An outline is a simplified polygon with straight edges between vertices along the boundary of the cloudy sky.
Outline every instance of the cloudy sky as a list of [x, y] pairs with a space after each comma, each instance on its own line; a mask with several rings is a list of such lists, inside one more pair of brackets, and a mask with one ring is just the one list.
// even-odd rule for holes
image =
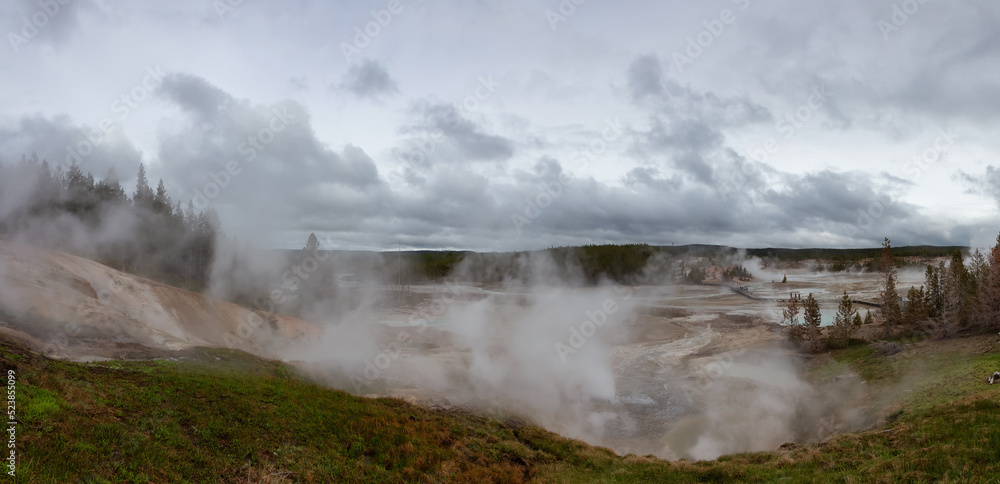
[[300, 247], [312, 231], [337, 248], [454, 248], [482, 250], [530, 249], [582, 243], [725, 244], [742, 247], [874, 247], [887, 235], [897, 245], [924, 244], [989, 245], [1000, 230], [1000, 136], [1000, 4], [984, 0], [909, 0], [519, 1], [400, 0], [396, 1], [182, 0], [152, 3], [104, 0], [12, 0], [0, 8], [7, 43], [0, 50], [0, 162], [11, 164], [32, 151], [56, 164], [77, 163], [100, 179], [113, 166], [131, 193], [139, 163], [145, 163], [153, 183], [162, 177], [175, 201], [217, 209], [227, 233], [262, 246]]

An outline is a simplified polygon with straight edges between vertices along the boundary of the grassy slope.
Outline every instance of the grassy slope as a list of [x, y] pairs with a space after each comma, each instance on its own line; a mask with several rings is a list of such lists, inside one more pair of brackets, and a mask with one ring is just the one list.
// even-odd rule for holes
[[984, 384], [988, 371], [1000, 368], [1000, 358], [991, 342], [980, 336], [975, 342], [991, 350], [983, 354], [959, 343], [919, 343], [905, 353], [888, 358], [874, 356], [867, 347], [853, 347], [816, 360], [812, 377], [822, 380], [851, 368], [874, 386], [909, 379], [916, 390], [900, 393], [903, 403], [897, 419], [878, 430], [839, 436], [821, 445], [802, 446], [790, 451], [729, 456], [713, 462], [664, 462], [645, 457], [623, 457], [528, 426], [481, 417], [428, 410], [390, 399], [363, 399], [317, 386], [296, 377], [286, 365], [227, 350], [199, 349], [180, 362], [120, 362], [77, 364], [50, 360], [8, 342], [0, 341], [2, 368], [17, 370], [19, 416], [25, 423], [19, 430], [18, 482], [292, 482], [562, 482], [825, 481], [846, 482], [947, 480], [970, 482], [997, 481], [1000, 451], [1000, 388]]

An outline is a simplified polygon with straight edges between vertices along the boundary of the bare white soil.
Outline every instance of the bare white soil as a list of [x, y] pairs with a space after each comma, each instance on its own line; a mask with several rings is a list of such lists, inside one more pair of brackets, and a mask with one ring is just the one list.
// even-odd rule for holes
[[4, 328], [18, 332], [53, 357], [83, 360], [128, 357], [142, 357], [144, 353], [155, 354], [199, 346], [233, 347], [263, 356], [278, 357], [290, 345], [317, 337], [323, 332], [319, 327], [294, 318], [254, 311], [111, 269], [98, 263], [63, 253], [2, 242], [0, 248], [0, 319]]

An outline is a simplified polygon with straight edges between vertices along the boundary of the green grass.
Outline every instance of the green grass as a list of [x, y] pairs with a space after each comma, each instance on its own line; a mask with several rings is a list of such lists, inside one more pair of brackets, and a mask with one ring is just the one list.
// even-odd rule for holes
[[66, 406], [64, 401], [54, 392], [47, 389], [25, 384], [19, 386], [18, 390], [20, 394], [19, 418], [27, 423], [44, 423], [51, 416], [59, 412], [62, 407]]
[[0, 362], [17, 371], [18, 412], [25, 425], [18, 430], [18, 482], [600, 482], [611, 483], [644, 482], [998, 482], [1000, 446], [1000, 388], [984, 384], [988, 369], [1000, 368], [1000, 356], [994, 351], [972, 352], [962, 346], [920, 341], [892, 358], [876, 356], [868, 346], [853, 346], [815, 359], [809, 377], [820, 381], [852, 370], [872, 385], [899, 386], [899, 416], [886, 426], [784, 451], [727, 456], [711, 462], [664, 462], [651, 457], [624, 456], [558, 436], [539, 428], [480, 416], [429, 410], [392, 399], [363, 399], [312, 384], [283, 364], [228, 350], [198, 349], [182, 361], [118, 362], [79, 364], [50, 360], [7, 342], [0, 342]]

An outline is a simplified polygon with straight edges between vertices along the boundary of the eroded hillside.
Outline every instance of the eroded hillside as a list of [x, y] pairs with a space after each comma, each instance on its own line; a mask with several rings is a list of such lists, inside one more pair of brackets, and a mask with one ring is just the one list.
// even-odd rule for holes
[[5, 331], [20, 337], [51, 356], [74, 359], [117, 358], [202, 346], [230, 347], [267, 357], [277, 357], [291, 346], [319, 336], [322, 332], [319, 327], [295, 318], [256, 311], [118, 271], [95, 262], [67, 254], [23, 245], [1, 242], [0, 247], [0, 320]]

